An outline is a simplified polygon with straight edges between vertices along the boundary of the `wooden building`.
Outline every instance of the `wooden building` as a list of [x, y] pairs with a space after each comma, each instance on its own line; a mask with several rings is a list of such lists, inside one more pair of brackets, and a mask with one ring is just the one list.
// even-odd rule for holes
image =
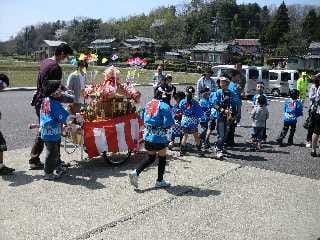
[[220, 64], [226, 64], [230, 63], [232, 57], [233, 51], [233, 46], [227, 43], [216, 43], [211, 42], [207, 43], [198, 43], [197, 45], [190, 49], [191, 55], [191, 62], [202, 63], [217, 65]]
[[34, 52], [34, 56], [36, 60], [40, 61], [46, 58], [51, 57], [53, 56], [57, 47], [63, 43], [67, 43], [62, 41], [47, 40], [43, 40], [43, 41], [42, 45], [41, 43], [37, 51]]

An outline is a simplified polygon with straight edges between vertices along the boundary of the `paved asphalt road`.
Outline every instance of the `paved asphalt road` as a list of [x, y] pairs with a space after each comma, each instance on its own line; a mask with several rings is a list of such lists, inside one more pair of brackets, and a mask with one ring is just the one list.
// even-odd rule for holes
[[[310, 150], [304, 147], [304, 143], [306, 132], [302, 127], [303, 120], [300, 118], [294, 140], [295, 146], [278, 147], [275, 143], [275, 139], [281, 130], [282, 126], [282, 119], [283, 99], [273, 99], [270, 104], [269, 108], [270, 114], [270, 118], [268, 122], [268, 140], [261, 151], [257, 152], [251, 152], [245, 142], [250, 135], [251, 125], [249, 117], [250, 106], [247, 102], [243, 106], [243, 118], [241, 123], [242, 127], [239, 127], [236, 132], [237, 133], [236, 142], [238, 143], [236, 147], [228, 150], [228, 154], [225, 161], [236, 163], [245, 166], [249, 166], [297, 175], [315, 179], [320, 179], [320, 158], [312, 158], [310, 155]], [[9, 150], [17, 149], [31, 146], [35, 135], [35, 130], [28, 130], [28, 124], [36, 122], [34, 110], [29, 104], [33, 93], [29, 91], [14, 92], [0, 92], [0, 109], [2, 113], [1, 130], [5, 136], [8, 143]], [[152, 96], [152, 87], [142, 87], [138, 90], [142, 91], [143, 103]], [[214, 135], [211, 139], [215, 139]]]

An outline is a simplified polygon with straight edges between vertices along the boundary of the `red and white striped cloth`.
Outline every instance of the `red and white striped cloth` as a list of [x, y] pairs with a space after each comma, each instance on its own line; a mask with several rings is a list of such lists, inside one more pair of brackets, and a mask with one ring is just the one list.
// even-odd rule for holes
[[134, 150], [138, 151], [142, 148], [143, 138], [143, 122], [138, 114], [130, 114], [124, 116], [106, 120], [93, 122], [85, 122], [83, 126], [84, 132], [84, 144], [87, 150], [89, 158], [93, 157], [98, 156], [103, 152], [125, 152], [129, 150]]

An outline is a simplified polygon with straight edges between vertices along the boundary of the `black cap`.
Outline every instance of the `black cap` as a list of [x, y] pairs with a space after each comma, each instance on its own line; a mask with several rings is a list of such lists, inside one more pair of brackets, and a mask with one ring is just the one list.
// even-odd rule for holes
[[58, 90], [61, 84], [61, 81], [59, 80], [48, 80], [48, 83], [46, 83], [43, 89], [43, 94], [47, 97], [49, 96]]
[[203, 93], [210, 92], [210, 88], [206, 86], [205, 88], [200, 91], [201, 95]]
[[1, 80], [6, 83], [7, 86], [9, 86], [9, 79], [7, 75], [1, 73], [0, 76], [0, 80]]
[[186, 88], [186, 92], [187, 94], [190, 93], [194, 94], [195, 92], [195, 88], [193, 86], [189, 86]]

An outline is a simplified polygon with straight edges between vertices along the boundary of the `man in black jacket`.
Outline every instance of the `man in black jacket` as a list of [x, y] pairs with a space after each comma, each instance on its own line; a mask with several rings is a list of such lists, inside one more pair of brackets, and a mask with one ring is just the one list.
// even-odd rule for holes
[[[37, 89], [32, 101], [31, 105], [35, 107], [36, 113], [39, 121], [40, 111], [41, 105], [44, 98], [44, 90], [50, 80], [60, 80], [61, 82], [62, 76], [62, 70], [58, 63], [60, 63], [74, 53], [71, 47], [66, 44], [60, 44], [57, 48], [53, 57], [45, 59], [40, 63], [37, 81]], [[39, 132], [36, 137], [35, 142], [31, 150], [29, 164], [31, 170], [43, 169], [43, 164], [40, 160], [40, 155], [43, 150], [44, 144], [40, 137]]]

